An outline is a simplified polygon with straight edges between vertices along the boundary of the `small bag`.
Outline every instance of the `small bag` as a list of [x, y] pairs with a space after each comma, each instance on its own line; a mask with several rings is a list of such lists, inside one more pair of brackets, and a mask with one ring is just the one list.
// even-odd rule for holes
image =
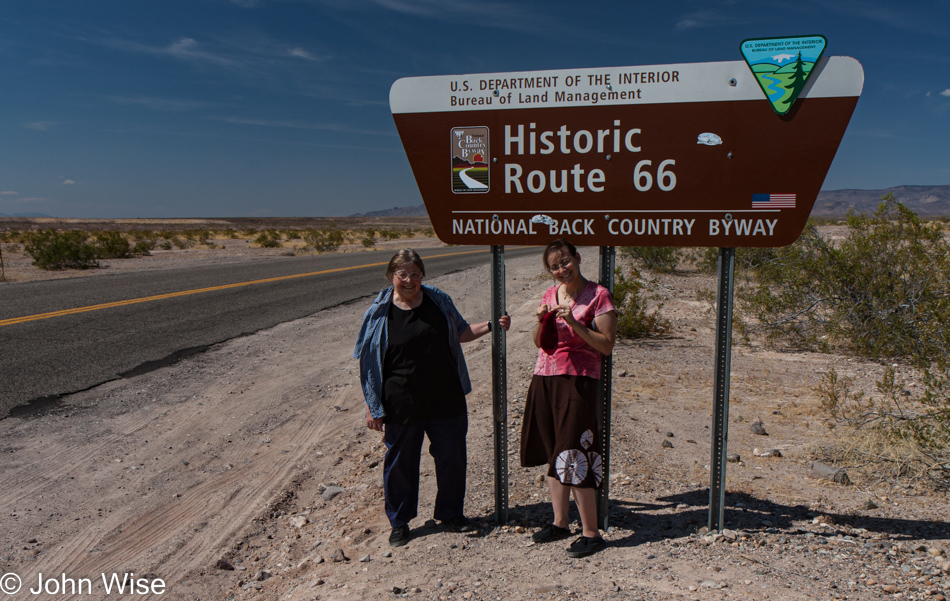
[[541, 323], [540, 342], [541, 349], [549, 355], [554, 354], [557, 348], [558, 342], [558, 334], [556, 324], [557, 315], [555, 311], [549, 311], [540, 318]]

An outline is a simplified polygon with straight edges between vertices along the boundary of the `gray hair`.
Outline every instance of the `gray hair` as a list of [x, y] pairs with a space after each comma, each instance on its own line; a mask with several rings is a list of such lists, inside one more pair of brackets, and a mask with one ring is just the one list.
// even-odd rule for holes
[[412, 249], [401, 249], [394, 254], [388, 265], [386, 273], [386, 278], [391, 280], [395, 272], [399, 267], [408, 263], [415, 264], [421, 271], [424, 278], [425, 276], [425, 270], [423, 262], [420, 256]]

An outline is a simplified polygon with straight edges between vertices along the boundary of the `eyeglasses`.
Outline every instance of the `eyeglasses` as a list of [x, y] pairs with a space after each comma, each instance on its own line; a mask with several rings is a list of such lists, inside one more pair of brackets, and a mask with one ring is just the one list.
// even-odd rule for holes
[[393, 275], [401, 281], [407, 281], [411, 280], [416, 281], [421, 281], [423, 274], [416, 272], [408, 272], [398, 271]]
[[566, 258], [560, 262], [553, 265], [548, 268], [551, 273], [555, 273], [561, 270], [565, 270], [573, 264], [574, 260], [573, 258]]

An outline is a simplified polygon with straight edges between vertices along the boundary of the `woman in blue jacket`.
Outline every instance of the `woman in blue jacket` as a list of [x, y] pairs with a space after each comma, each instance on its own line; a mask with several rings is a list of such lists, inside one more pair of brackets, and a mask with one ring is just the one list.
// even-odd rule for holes
[[[466, 439], [468, 423], [465, 397], [472, 389], [461, 345], [491, 332], [491, 322], [467, 323], [458, 312], [449, 296], [437, 288], [421, 284], [426, 272], [422, 260], [411, 248], [397, 251], [390, 261], [385, 275], [393, 285], [381, 291], [364, 315], [353, 357], [360, 359], [360, 377], [366, 403], [366, 423], [370, 429], [384, 432], [386, 451], [384, 466], [385, 509], [392, 527], [390, 546], [404, 546], [410, 539], [409, 523], [417, 514], [421, 452], [424, 437], [428, 436], [435, 465], [438, 491], [433, 516], [449, 529], [460, 532], [472, 529], [463, 512], [467, 464]], [[499, 322], [507, 331], [511, 319], [505, 315]]]

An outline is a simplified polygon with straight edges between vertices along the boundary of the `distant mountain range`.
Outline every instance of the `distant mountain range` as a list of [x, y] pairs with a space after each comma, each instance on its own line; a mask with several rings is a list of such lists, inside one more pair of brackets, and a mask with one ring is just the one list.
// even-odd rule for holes
[[[849, 189], [825, 191], [820, 192], [811, 213], [811, 217], [824, 218], [844, 218], [851, 209], [856, 213], [873, 214], [880, 203], [882, 197], [891, 192], [895, 198], [923, 218], [950, 217], [950, 185], [938, 186], [915, 186], [909, 185], [884, 189], [872, 190]], [[375, 211], [351, 216], [355, 217], [424, 217], [428, 214], [423, 204]]]
[[428, 214], [423, 203], [415, 206], [395, 207], [388, 209], [350, 215], [350, 217], [427, 217]]
[[[856, 213], [873, 214], [885, 194], [892, 193], [896, 199], [923, 218], [950, 217], [950, 185], [936, 186], [923, 186], [908, 185], [884, 189], [871, 190], [849, 189], [825, 191], [820, 192], [811, 213], [812, 218], [844, 218], [851, 209]], [[412, 206], [406, 206], [349, 215], [353, 217], [428, 217], [424, 204]], [[5, 214], [0, 212], [0, 217], [52, 217], [48, 215], [37, 213]]]
[[896, 200], [909, 208], [922, 218], [950, 217], [950, 185], [938, 186], [916, 186], [908, 185], [885, 189], [871, 190], [846, 189], [820, 192], [811, 213], [811, 217], [824, 218], [833, 218], [844, 217], [851, 210], [858, 214], [864, 213], [870, 215], [877, 209], [882, 197], [892, 192]]
[[0, 217], [41, 217], [48, 218], [52, 216], [40, 213], [22, 213], [10, 214], [0, 213]]

